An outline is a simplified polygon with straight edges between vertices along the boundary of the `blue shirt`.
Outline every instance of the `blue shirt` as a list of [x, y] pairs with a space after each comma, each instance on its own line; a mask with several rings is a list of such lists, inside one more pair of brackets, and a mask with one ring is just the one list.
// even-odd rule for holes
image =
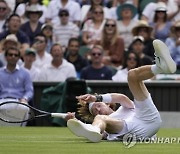
[[[18, 40], [21, 44], [26, 43], [30, 44], [29, 43], [29, 39], [27, 35], [23, 32], [19, 30], [16, 34], [16, 36]], [[7, 35], [11, 34], [10, 31], [4, 31], [0, 33], [0, 40], [1, 40], [5, 39]]]
[[6, 67], [0, 68], [0, 98], [5, 98], [10, 97], [19, 99], [24, 98], [28, 100], [32, 99], [33, 95], [33, 86], [32, 82], [30, 78], [30, 76], [27, 70], [17, 65], [14, 71], [12, 72], [9, 71]]
[[86, 67], [82, 69], [80, 78], [82, 79], [89, 80], [112, 80], [112, 71], [106, 66], [105, 66], [101, 68], [97, 69], [93, 68], [90, 64], [90, 66], [86, 66]]

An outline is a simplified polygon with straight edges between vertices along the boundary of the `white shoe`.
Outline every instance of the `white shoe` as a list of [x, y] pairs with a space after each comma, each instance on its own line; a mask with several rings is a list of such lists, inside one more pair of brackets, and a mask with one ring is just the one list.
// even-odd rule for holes
[[174, 73], [176, 70], [176, 64], [172, 58], [170, 54], [169, 50], [165, 43], [164, 43], [161, 41], [156, 39], [156, 40], [153, 41], [153, 45], [155, 50], [155, 57], [156, 55], [155, 60], [156, 64], [162, 71], [162, 73]]
[[99, 128], [94, 126], [90, 124], [86, 124], [82, 122], [79, 120], [73, 119], [71, 119], [67, 121], [67, 125], [70, 130], [76, 135], [81, 137], [85, 137], [86, 138], [92, 142], [100, 142], [102, 138], [102, 136], [100, 132], [100, 129]]

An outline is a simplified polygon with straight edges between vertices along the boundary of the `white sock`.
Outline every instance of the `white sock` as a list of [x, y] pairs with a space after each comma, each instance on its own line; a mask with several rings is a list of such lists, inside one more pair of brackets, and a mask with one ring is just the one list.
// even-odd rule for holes
[[156, 66], [157, 65], [152, 65], [151, 68], [152, 73], [155, 75], [162, 73], [163, 73], [162, 69], [161, 68]]

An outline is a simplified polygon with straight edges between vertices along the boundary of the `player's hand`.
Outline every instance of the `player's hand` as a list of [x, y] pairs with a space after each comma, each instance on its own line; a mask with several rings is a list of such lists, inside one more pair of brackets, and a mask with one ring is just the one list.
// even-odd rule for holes
[[66, 122], [67, 121], [70, 119], [76, 118], [75, 117], [75, 113], [73, 112], [74, 113], [70, 112], [67, 112], [68, 115], [65, 117]]
[[75, 97], [80, 101], [91, 102], [95, 102], [96, 101], [96, 97], [94, 95], [88, 94], [84, 94], [86, 95], [82, 95]]

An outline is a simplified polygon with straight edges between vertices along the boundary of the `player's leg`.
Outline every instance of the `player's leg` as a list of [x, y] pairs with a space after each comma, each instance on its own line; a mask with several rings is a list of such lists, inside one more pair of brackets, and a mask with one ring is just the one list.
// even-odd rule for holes
[[119, 132], [123, 129], [124, 123], [122, 120], [118, 120], [110, 117], [106, 115], [97, 115], [94, 120], [92, 124], [92, 125], [98, 127], [99, 129], [100, 127], [101, 133], [105, 131], [109, 133], [114, 134]]
[[154, 65], [150, 65], [144, 66], [134, 69], [130, 70], [128, 74], [128, 81], [129, 87], [133, 95], [136, 100], [141, 101], [145, 100], [149, 95], [149, 93], [143, 82], [144, 80], [152, 78], [155, 75], [161, 73], [174, 73], [176, 70], [176, 65], [174, 61], [172, 59], [169, 52], [168, 48], [163, 42], [159, 40], [156, 40], [152, 42], [155, 50], [155, 60], [156, 64]]
[[76, 135], [79, 136], [84, 137], [93, 142], [98, 142], [102, 139], [102, 135], [104, 131], [105, 129], [106, 131], [106, 132], [115, 134], [120, 132], [123, 128], [124, 124], [124, 122], [120, 120], [116, 120], [109, 117], [105, 115], [97, 115], [94, 120], [92, 124], [87, 124], [83, 123], [80, 121], [76, 119], [72, 119], [68, 120], [67, 125], [70, 130]]

